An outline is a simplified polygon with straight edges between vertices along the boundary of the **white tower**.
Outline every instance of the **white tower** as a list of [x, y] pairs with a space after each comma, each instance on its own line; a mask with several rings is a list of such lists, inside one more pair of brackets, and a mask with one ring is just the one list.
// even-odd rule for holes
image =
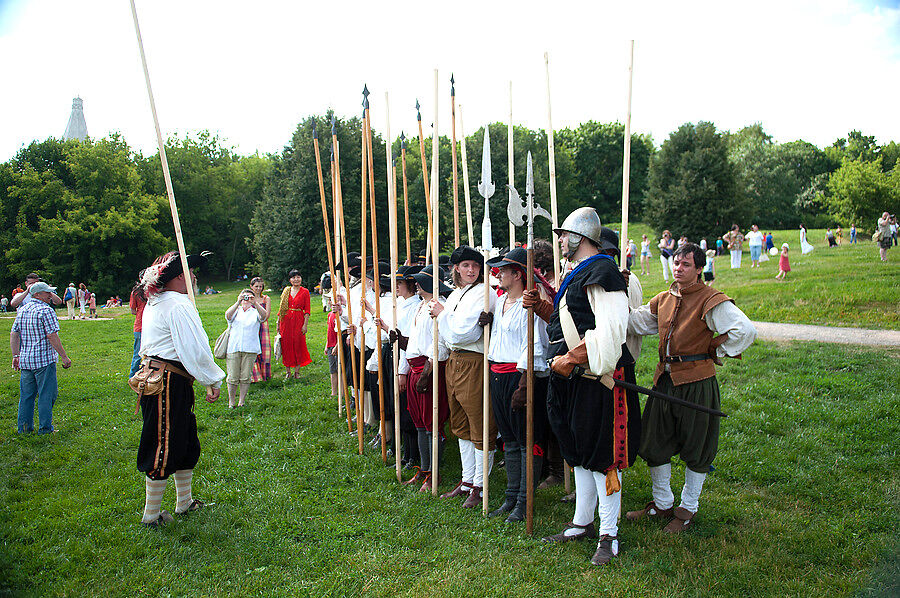
[[76, 97], [73, 101], [71, 114], [63, 136], [64, 140], [76, 139], [80, 141], [85, 141], [88, 136], [86, 124], [83, 111], [83, 101], [80, 97]]

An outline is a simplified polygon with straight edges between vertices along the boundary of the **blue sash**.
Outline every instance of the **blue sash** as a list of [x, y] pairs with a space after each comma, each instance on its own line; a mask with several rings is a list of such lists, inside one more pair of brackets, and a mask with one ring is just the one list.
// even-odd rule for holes
[[614, 259], [610, 256], [605, 254], [595, 254], [579, 263], [564, 279], [554, 298], [554, 309], [556, 309], [568, 286], [576, 273], [583, 269], [590, 264], [600, 259]]

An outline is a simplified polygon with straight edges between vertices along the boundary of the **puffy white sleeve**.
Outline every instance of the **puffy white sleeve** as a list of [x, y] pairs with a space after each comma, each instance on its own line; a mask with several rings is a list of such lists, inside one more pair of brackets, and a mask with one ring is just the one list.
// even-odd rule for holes
[[629, 317], [627, 293], [623, 292], [607, 292], [598, 285], [591, 285], [586, 288], [588, 300], [595, 316], [595, 328], [587, 331], [584, 338], [587, 347], [589, 364], [591, 371], [599, 375], [603, 375], [613, 372], [622, 354], [621, 348], [625, 340]]
[[649, 303], [632, 310], [629, 315], [628, 322], [628, 333], [641, 336], [645, 336], [658, 334], [658, 323], [657, 316], [651, 312]]
[[[549, 337], [547, 331], [547, 324], [539, 317], [535, 316], [534, 321], [534, 373], [544, 372], [548, 370], [547, 360], [549, 351]], [[517, 362], [517, 369], [523, 372], [527, 371], [527, 333], [522, 348], [522, 352]]]
[[757, 331], [747, 316], [731, 301], [726, 301], [715, 306], [706, 313], [705, 320], [708, 327], [718, 334], [728, 334], [727, 340], [717, 348], [717, 357], [727, 356], [734, 357], [739, 355], [753, 343], [757, 336]]
[[216, 365], [209, 343], [209, 339], [203, 327], [198, 314], [192, 306], [186, 305], [175, 305], [170, 314], [169, 326], [175, 351], [180, 361], [188, 373], [205, 386], [219, 387], [226, 373]]
[[483, 333], [483, 329], [477, 323], [482, 310], [467, 309], [463, 304], [455, 310], [445, 309], [438, 317], [439, 328], [441, 337], [449, 344], [458, 345], [465, 345], [477, 342]]

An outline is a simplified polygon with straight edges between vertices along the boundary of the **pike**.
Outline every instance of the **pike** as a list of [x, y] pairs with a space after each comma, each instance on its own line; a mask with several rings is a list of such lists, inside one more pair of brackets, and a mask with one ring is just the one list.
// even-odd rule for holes
[[[481, 179], [478, 184], [478, 192], [484, 199], [484, 212], [481, 233], [481, 248], [484, 255], [485, 267], [491, 253], [493, 244], [488, 200], [494, 195], [497, 186], [492, 182], [491, 167], [489, 126], [485, 124], [483, 142]], [[490, 324], [485, 324], [483, 336], [484, 342], [483, 379], [483, 448], [483, 468], [484, 474], [482, 510], [485, 517], [488, 512], [488, 471], [489, 423], [488, 416], [490, 407], [489, 387], [490, 383], [489, 364], [487, 357], [489, 353], [491, 328]], [[489, 273], [485, 271], [484, 284], [483, 311], [487, 313], [490, 309], [490, 286]]]
[[631, 138], [631, 111], [632, 89], [634, 44], [634, 40], [630, 40], [629, 58], [626, 114], [624, 130], [622, 197], [622, 214], [620, 244], [620, 256], [626, 256], [628, 243], [629, 202]]
[[[512, 224], [518, 227], [527, 222], [527, 291], [534, 289], [534, 248], [534, 219], [537, 214], [552, 222], [552, 217], [544, 208], [536, 204], [534, 198], [534, 183], [532, 159], [530, 150], [527, 155], [526, 170], [526, 194], [524, 207], [518, 192], [509, 185], [509, 202], [507, 213]], [[534, 472], [533, 454], [534, 435], [534, 308], [528, 307], [526, 390], [526, 534], [533, 534]]]
[[[336, 278], [335, 271], [334, 256], [332, 252], [331, 236], [325, 197], [324, 182], [322, 172], [319, 144], [317, 129], [315, 120], [313, 120], [313, 142], [314, 146], [319, 190], [326, 244], [326, 249], [328, 256], [329, 273], [332, 283], [332, 291], [336, 288], [335, 284]], [[337, 351], [339, 363], [343, 360], [343, 352], [341, 343], [338, 343]], [[334, 156], [332, 152], [331, 164], [333, 181]], [[338, 411], [340, 416], [341, 405], [339, 396], [338, 405]], [[344, 389], [344, 396], [346, 399], [346, 389]], [[348, 413], [348, 426], [349, 424], [349, 411]], [[349, 409], [349, 400], [347, 404]]]
[[[396, 205], [396, 161], [393, 156], [393, 152], [390, 127], [389, 93], [385, 91], [385, 118], [386, 160], [390, 181], [388, 185], [388, 220], [390, 244], [390, 248], [392, 327], [397, 329], [397, 297], [396, 274], [398, 266], [398, 255]], [[400, 428], [399, 352], [399, 343], [397, 339], [391, 345], [393, 404], [393, 430], [395, 470], [398, 482], [402, 481], [401, 465]], [[382, 426], [384, 426], [384, 415], [382, 411]]]
[[430, 184], [425, 153], [422, 120], [419, 102], [417, 98], [416, 103], [420, 155], [422, 168], [425, 199], [426, 217], [428, 222], [425, 258], [425, 265], [429, 264], [432, 251], [431, 250], [432, 239], [433, 235], [432, 230], [431, 201], [430, 199], [431, 195], [429, 186]]
[[[365, 304], [367, 281], [366, 275], [367, 259], [367, 224], [366, 220], [367, 200], [367, 153], [366, 130], [366, 113], [364, 109], [361, 123], [361, 243], [360, 256], [361, 272], [360, 283], [361, 287], [360, 322], [365, 318]], [[365, 329], [360, 325], [359, 329], [360, 337], [358, 381], [359, 396], [357, 402], [357, 433], [359, 445], [359, 454], [363, 454], [363, 422], [365, 415], [365, 383], [364, 379], [365, 371]], [[364, 96], [368, 96], [368, 91], [365, 87]], [[363, 100], [363, 107], [365, 108], [367, 100]]]
[[[509, 83], [509, 103], [510, 109], [507, 134], [508, 133], [507, 147], [508, 153], [508, 186], [512, 188], [514, 180], [514, 131], [513, 127], [512, 80]], [[515, 249], [515, 228], [511, 221], [509, 227], [509, 250]], [[511, 195], [509, 200], [512, 201]]]
[[454, 247], [460, 247], [459, 214], [458, 193], [457, 154], [456, 129], [455, 82], [454, 76], [451, 72], [451, 92], [450, 96], [451, 108], [451, 149], [452, 165], [453, 199], [454, 231]]
[[[438, 133], [439, 107], [439, 71], [434, 69], [434, 118], [432, 152], [432, 190], [430, 197], [434, 197], [434, 204], [431, 213], [433, 219], [431, 228], [432, 235], [433, 301], [440, 297], [439, 243], [438, 209], [439, 187], [439, 137]], [[437, 317], [433, 319], [432, 412], [433, 432], [432, 447], [432, 496], [438, 496], [439, 463], [438, 456], [440, 431], [438, 427], [439, 413], [439, 326]], [[421, 132], [421, 119], [419, 124]]]
[[[355, 334], [352, 327], [352, 307], [348, 297], [350, 291], [347, 242], [343, 206], [342, 190], [340, 172], [340, 149], [336, 134], [335, 118], [332, 114], [331, 132], [332, 136], [332, 147], [334, 154], [334, 165], [336, 194], [335, 195], [336, 209], [336, 218], [339, 219], [341, 258], [343, 265], [343, 283], [347, 300], [346, 305], [348, 321], [348, 336], [351, 347], [355, 346]], [[357, 411], [360, 401], [360, 388], [357, 384], [357, 374], [356, 363], [352, 358], [352, 350], [348, 350], [348, 362], [350, 363], [352, 384], [355, 388]], [[348, 431], [352, 433], [348, 403]], [[347, 367], [345, 362], [344, 367]]]
[[[364, 85], [364, 97], [365, 121], [369, 186], [369, 193], [373, 268], [375, 320], [381, 322], [381, 307], [380, 298], [381, 294], [376, 211], [373, 150], [373, 135], [371, 125], [371, 117], [367, 86]], [[383, 376], [383, 358], [381, 348], [381, 336], [380, 329], [376, 327], [374, 343], [377, 361], [378, 394], [380, 419], [379, 424], [379, 431], [382, 459], [387, 464], [387, 453], [385, 420]], [[387, 153], [389, 161], [390, 152]], [[387, 171], [391, 171], [389, 165]]]
[[468, 170], [467, 165], [466, 144], [466, 140], [463, 121], [462, 105], [458, 105], [459, 115], [461, 142], [461, 154], [463, 178], [464, 200], [465, 200], [468, 243], [471, 247], [475, 247], [475, 241], [473, 231], [473, 225]]

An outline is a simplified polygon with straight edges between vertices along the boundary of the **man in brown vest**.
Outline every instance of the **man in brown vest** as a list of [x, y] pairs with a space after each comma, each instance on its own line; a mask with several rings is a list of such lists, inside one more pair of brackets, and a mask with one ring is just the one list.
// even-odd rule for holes
[[[674, 253], [674, 282], [670, 289], [655, 296], [649, 304], [631, 312], [629, 319], [629, 332], [641, 335], [659, 334], [659, 360], [654, 377], [654, 389], [712, 409], [720, 409], [720, 395], [715, 366], [726, 356], [737, 358], [756, 339], [756, 330], [748, 318], [727, 295], [701, 283], [701, 273], [706, 261], [705, 253], [697, 244], [687, 243]], [[670, 520], [664, 531], [678, 532], [688, 528], [697, 510], [703, 483], [717, 452], [719, 429], [718, 417], [648, 396], [642, 418], [642, 431], [639, 455], [649, 464], [653, 498], [644, 509], [626, 513], [628, 521], [651, 517]], [[674, 508], [674, 496], [670, 487], [671, 459], [676, 453], [686, 463], [686, 470], [680, 505]]]

